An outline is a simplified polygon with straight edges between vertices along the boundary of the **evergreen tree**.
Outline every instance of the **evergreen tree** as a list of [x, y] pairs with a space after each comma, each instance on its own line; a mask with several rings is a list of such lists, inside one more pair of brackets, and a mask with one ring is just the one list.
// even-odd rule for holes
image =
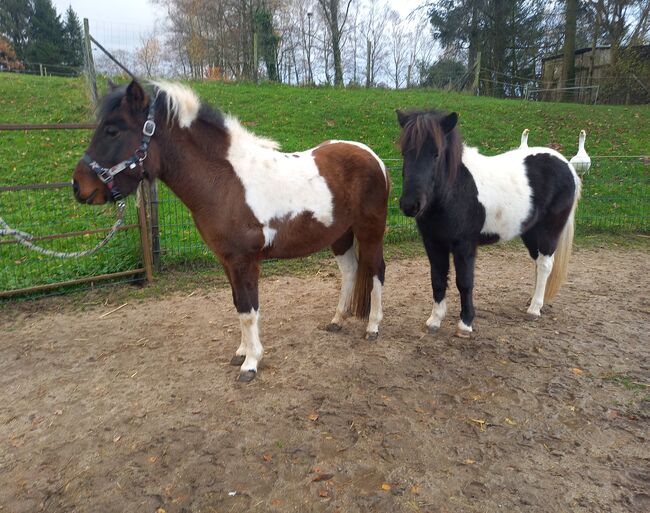
[[27, 0], [0, 0], [0, 35], [4, 36], [9, 42], [15, 51], [18, 59], [24, 60], [25, 56], [25, 52], [29, 31], [30, 22], [33, 12], [33, 5], [31, 1]]
[[259, 42], [261, 53], [266, 65], [269, 80], [277, 82], [279, 81], [277, 61], [277, 51], [280, 37], [274, 32], [272, 12], [261, 7], [256, 11], [255, 18], [256, 31], [259, 35]]
[[29, 29], [27, 46], [25, 50], [25, 56], [26, 60], [36, 63], [53, 64], [59, 64], [63, 62], [65, 53], [63, 31], [63, 27], [60, 18], [50, 0], [34, 0], [34, 9]]
[[[444, 47], [454, 50], [462, 55], [466, 53], [469, 71], [473, 68], [479, 49], [481, 54], [482, 77], [489, 79], [484, 83], [490, 93], [499, 96], [504, 94], [511, 95], [522, 94], [523, 88], [515, 84], [526, 81], [511, 77], [532, 77], [535, 73], [535, 65], [544, 33], [543, 28], [545, 2], [541, 0], [436, 0], [429, 9], [429, 16], [436, 35]], [[505, 79], [506, 74], [511, 78]]]
[[66, 17], [63, 29], [64, 39], [64, 64], [75, 67], [80, 67], [83, 63], [83, 40], [81, 24], [77, 15], [70, 5], [66, 13]]
[[467, 70], [464, 64], [455, 60], [442, 58], [435, 63], [428, 66], [424, 63], [420, 63], [420, 75], [421, 77], [420, 86], [425, 87], [445, 88], [451, 86], [455, 86], [465, 77]]

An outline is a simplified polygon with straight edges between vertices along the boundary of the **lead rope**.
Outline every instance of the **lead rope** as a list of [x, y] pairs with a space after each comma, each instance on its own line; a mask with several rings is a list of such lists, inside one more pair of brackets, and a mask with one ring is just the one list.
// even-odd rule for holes
[[31, 242], [35, 237], [27, 233], [11, 228], [0, 216], [0, 236], [13, 236], [18, 243], [38, 253], [48, 256], [59, 258], [74, 258], [92, 255], [98, 251], [108, 243], [118, 231], [119, 227], [123, 224], [123, 220], [126, 203], [123, 201], [118, 201], [116, 210], [117, 218], [115, 222], [106, 237], [93, 248], [87, 250], [75, 252], [59, 252], [41, 247]]

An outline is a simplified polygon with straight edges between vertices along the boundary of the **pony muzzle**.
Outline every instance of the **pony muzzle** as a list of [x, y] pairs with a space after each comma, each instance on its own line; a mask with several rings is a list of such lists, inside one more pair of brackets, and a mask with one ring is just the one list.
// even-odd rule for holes
[[96, 205], [105, 204], [110, 198], [110, 193], [107, 188], [82, 160], [79, 160], [74, 171], [72, 181], [72, 189], [74, 197], [79, 203]]
[[402, 196], [399, 203], [400, 208], [404, 214], [408, 217], [415, 217], [421, 213], [424, 203], [424, 201], [419, 199], [406, 198]]

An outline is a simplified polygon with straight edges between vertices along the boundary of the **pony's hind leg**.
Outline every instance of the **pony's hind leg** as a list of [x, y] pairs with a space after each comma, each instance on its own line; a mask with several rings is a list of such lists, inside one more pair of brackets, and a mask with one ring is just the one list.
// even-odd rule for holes
[[379, 329], [379, 325], [383, 317], [382, 298], [382, 294], [385, 277], [385, 263], [382, 256], [379, 266], [378, 273], [373, 275], [373, 285], [370, 298], [370, 310], [368, 324], [366, 330], [366, 334], [365, 338], [369, 340], [374, 340], [378, 337]]
[[527, 314], [531, 319], [535, 319], [541, 316], [541, 309], [544, 303], [544, 297], [547, 281], [552, 271], [554, 260], [554, 255], [545, 255], [540, 252], [535, 260], [536, 270], [536, 282], [532, 298], [529, 306], [527, 310]]
[[535, 264], [536, 269], [535, 276], [535, 285], [530, 304], [527, 310], [527, 317], [532, 320], [541, 317], [541, 311], [547, 292], [547, 285], [555, 264], [555, 255], [562, 232], [570, 211], [565, 210], [545, 222], [534, 227], [521, 236]]
[[382, 294], [385, 277], [385, 263], [383, 257], [383, 232], [381, 237], [373, 239], [364, 238], [359, 240], [359, 268], [355, 285], [353, 302], [356, 317], [368, 318], [365, 337], [368, 340], [377, 340], [379, 332], [379, 325], [383, 317]]
[[433, 305], [431, 315], [426, 321], [425, 325], [428, 333], [433, 334], [438, 331], [446, 314], [446, 294], [449, 266], [449, 248], [440, 242], [424, 239], [424, 244], [430, 264], [430, 268], [433, 299]]
[[339, 332], [342, 328], [343, 320], [349, 315], [351, 306], [352, 296], [358, 265], [357, 257], [354, 246], [353, 232], [349, 231], [334, 243], [332, 247], [341, 275], [342, 282], [338, 305], [337, 305], [335, 314], [331, 322], [326, 326], [326, 330], [332, 332]]

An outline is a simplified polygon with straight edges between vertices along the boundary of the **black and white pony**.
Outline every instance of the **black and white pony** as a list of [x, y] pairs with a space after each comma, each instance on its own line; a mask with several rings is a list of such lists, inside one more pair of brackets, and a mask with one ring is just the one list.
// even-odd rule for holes
[[574, 226], [574, 213], [580, 193], [580, 180], [571, 164], [557, 151], [541, 147], [521, 148], [491, 157], [481, 155], [476, 149], [464, 146], [457, 128], [458, 115], [431, 110], [396, 113], [402, 129], [400, 144], [403, 157], [403, 190], [400, 200], [400, 208], [407, 216], [415, 217], [430, 262], [433, 293], [433, 310], [425, 325], [431, 334], [439, 328], [446, 312], [445, 296], [449, 266], [449, 253], [453, 254], [457, 284], [461, 301], [461, 313], [455, 336], [469, 338], [475, 314], [472, 297], [475, 259], [478, 245], [521, 237], [536, 265], [536, 282], [531, 302], [527, 312], [530, 318], [540, 317], [542, 304], [554, 297], [565, 278], [572, 245]]

